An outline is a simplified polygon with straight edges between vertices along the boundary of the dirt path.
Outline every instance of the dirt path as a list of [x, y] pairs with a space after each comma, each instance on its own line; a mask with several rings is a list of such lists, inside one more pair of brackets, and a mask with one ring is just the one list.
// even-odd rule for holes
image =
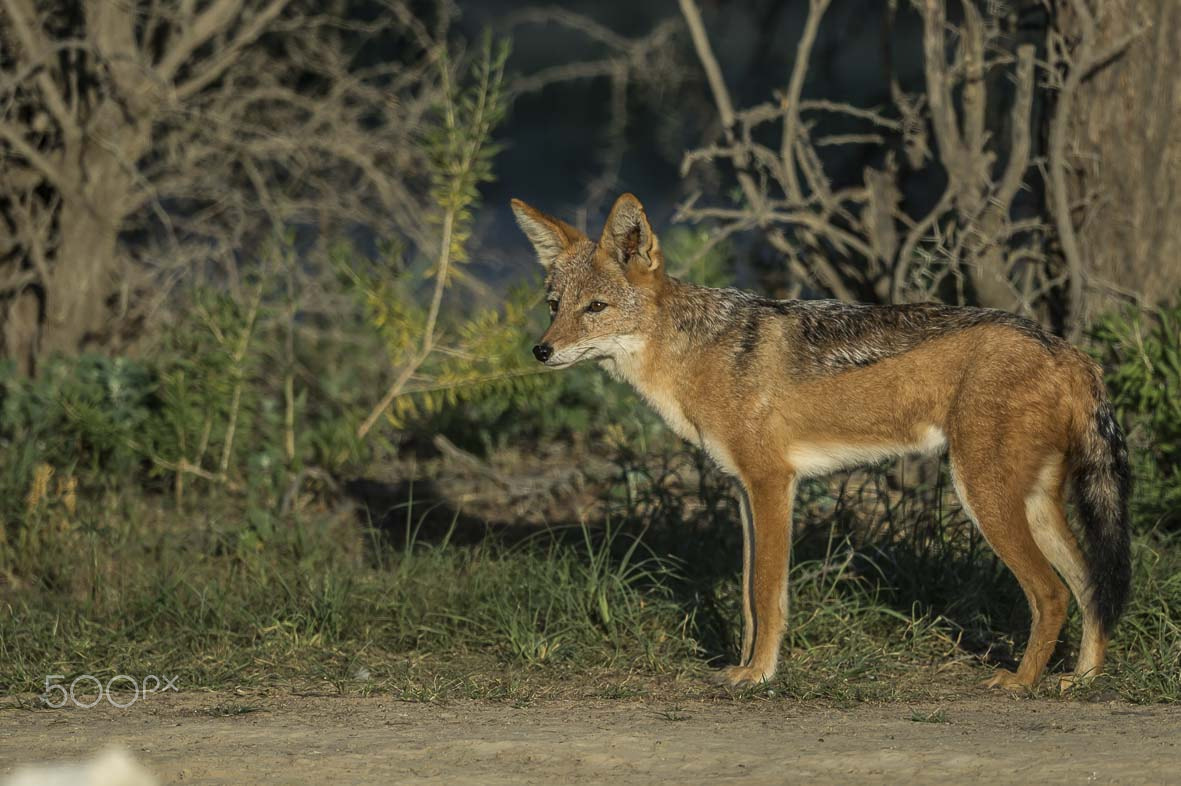
[[303, 783], [429, 782], [470, 783], [798, 781], [934, 783], [960, 779], [1031, 783], [1068, 782], [1161, 783], [1181, 778], [1181, 708], [1013, 699], [996, 695], [938, 705], [864, 705], [851, 709], [811, 706], [780, 700], [698, 702], [672, 706], [655, 702], [549, 702], [521, 708], [492, 703], [410, 704], [383, 698], [282, 697], [261, 699], [200, 694], [152, 697], [128, 709], [29, 710], [12, 708], [0, 711], [0, 780], [24, 762], [84, 758], [105, 745], [120, 744], [165, 783], [236, 784], [258, 782]]

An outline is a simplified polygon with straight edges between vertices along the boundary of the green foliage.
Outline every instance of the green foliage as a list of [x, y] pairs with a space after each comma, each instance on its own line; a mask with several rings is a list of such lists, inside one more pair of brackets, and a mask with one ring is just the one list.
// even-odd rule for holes
[[10, 522], [24, 513], [27, 497], [38, 466], [48, 464], [64, 474], [85, 473], [96, 483], [111, 483], [141, 467], [143, 457], [132, 441], [152, 418], [157, 405], [155, 373], [148, 366], [129, 359], [84, 356], [74, 361], [50, 360], [35, 381], [18, 377], [10, 363], [0, 367], [0, 450], [5, 457], [0, 474], [0, 515]]
[[400, 244], [387, 244], [376, 261], [367, 260], [348, 244], [338, 243], [328, 252], [332, 264], [356, 301], [367, 322], [380, 338], [389, 357], [396, 361], [403, 361], [411, 356], [421, 338], [421, 330], [426, 321], [426, 314], [418, 284], [425, 274], [420, 271], [408, 271], [404, 256], [404, 250]]
[[426, 312], [417, 304], [422, 298], [412, 276], [393, 276], [348, 252], [338, 249], [334, 260], [349, 282], [367, 322], [374, 328], [396, 368], [415, 361], [414, 379], [397, 395], [386, 415], [388, 423], [399, 428], [418, 428], [451, 410], [472, 408], [484, 419], [494, 411], [525, 405], [545, 390], [544, 369], [534, 362], [528, 350], [533, 321], [530, 316], [537, 297], [528, 287], [518, 287], [509, 292], [502, 304], [474, 308], [467, 318], [449, 319], [440, 340], [447, 348], [414, 361], [413, 357], [424, 328]]
[[707, 230], [676, 225], [661, 235], [661, 243], [667, 266], [670, 274], [697, 284], [714, 287], [723, 287], [733, 285], [734, 251], [727, 242], [715, 242]]
[[1098, 320], [1092, 335], [1100, 361], [1105, 364], [1107, 385], [1117, 409], [1128, 428], [1137, 487], [1135, 498], [1140, 518], [1148, 522], [1165, 522], [1173, 526], [1181, 524], [1181, 308], [1180, 304], [1161, 309], [1151, 315], [1135, 310], [1109, 314]]
[[245, 449], [267, 448], [248, 457], [253, 469], [262, 470], [260, 485], [272, 486], [275, 481], [274, 469], [285, 464], [275, 439], [267, 440], [262, 435], [279, 433], [274, 390], [267, 391], [260, 383], [265, 360], [253, 344], [257, 339], [261, 292], [256, 291], [245, 304], [223, 293], [197, 292], [190, 310], [191, 320], [176, 324], [167, 333], [155, 362], [160, 410], [142, 435], [142, 448], [153, 461], [157, 472], [175, 470], [184, 462], [218, 473], [227, 473], [232, 465], [236, 469]]
[[280, 343], [274, 311], [254, 295], [244, 304], [223, 293], [196, 292], [186, 318], [170, 325], [152, 356], [141, 359], [88, 356], [50, 359], [35, 380], [20, 378], [10, 365], [0, 366], [0, 448], [8, 458], [0, 466], [0, 521], [15, 531], [52, 488], [29, 497], [39, 473], [77, 485], [82, 493], [105, 493], [132, 486], [156, 491], [168, 487], [181, 497], [186, 486], [237, 490], [265, 504], [275, 503], [295, 473], [307, 465], [332, 470], [365, 455], [352, 438], [353, 424], [342, 409], [351, 403], [345, 395], [332, 395], [339, 369], [328, 360], [339, 348], [326, 348], [325, 355], [306, 361], [319, 368], [327, 396], [317, 390], [313, 401], [305, 388], [292, 401], [297, 426], [290, 435], [294, 453], [287, 457], [283, 377], [274, 373]]
[[450, 61], [444, 51], [439, 66], [443, 90], [442, 101], [436, 109], [439, 119], [424, 136], [423, 143], [432, 167], [430, 194], [440, 211], [440, 224], [451, 221], [444, 233], [450, 235], [449, 256], [452, 263], [466, 262], [474, 209], [479, 199], [478, 186], [493, 179], [492, 161], [501, 148], [491, 143], [492, 132], [503, 120], [509, 106], [504, 91], [504, 66], [510, 51], [509, 41], [505, 38], [494, 45], [491, 34], [486, 32], [482, 39], [480, 56], [475, 58], [467, 84], [454, 86]]
[[[38, 579], [53, 587], [70, 573], [82, 553], [77, 548], [78, 532], [93, 525], [88, 501], [110, 491], [130, 475], [144, 476], [144, 458], [134, 441], [153, 419], [159, 405], [153, 371], [148, 366], [131, 360], [85, 356], [69, 361], [54, 359], [44, 364], [36, 381], [17, 377], [11, 365], [0, 366], [0, 468], [0, 589], [6, 576], [39, 570]], [[36, 566], [21, 563], [22, 556], [32, 552], [43, 555]]]
[[400, 252], [379, 271], [369, 270], [352, 254], [339, 251], [334, 257], [369, 320], [382, 339], [397, 376], [390, 391], [395, 396], [384, 416], [397, 427], [437, 414], [446, 407], [497, 399], [511, 401], [530, 395], [537, 387], [534, 378], [541, 370], [526, 364], [520, 341], [532, 298], [522, 289], [510, 294], [503, 305], [469, 308], [444, 306], [444, 289], [455, 280], [465, 280], [461, 265], [468, 260], [468, 246], [480, 185], [493, 179], [492, 163], [499, 147], [491, 142], [492, 131], [503, 119], [508, 106], [504, 88], [504, 66], [509, 50], [506, 41], [494, 46], [490, 35], [485, 35], [479, 56], [475, 59], [464, 84], [455, 86], [452, 65], [445, 55], [438, 63], [443, 89], [435, 120], [421, 140], [432, 166], [430, 194], [434, 209], [430, 214], [439, 234], [439, 249], [420, 249], [421, 254], [407, 265]]

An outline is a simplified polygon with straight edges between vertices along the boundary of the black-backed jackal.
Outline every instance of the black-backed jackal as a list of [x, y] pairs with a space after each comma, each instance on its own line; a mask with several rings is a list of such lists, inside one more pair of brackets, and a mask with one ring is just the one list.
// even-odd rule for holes
[[[1033, 611], [1029, 643], [1016, 673], [1000, 669], [989, 685], [1025, 688], [1037, 682], [1058, 640], [1072, 591], [1083, 613], [1082, 643], [1075, 673], [1079, 678], [1100, 673], [1109, 637], [1123, 607], [1131, 583], [1127, 507], [1129, 479], [1125, 441], [1105, 395], [1100, 370], [1086, 355], [1029, 321], [1002, 311], [934, 305], [868, 306], [825, 301], [778, 301], [737, 290], [700, 287], [666, 275], [660, 244], [635, 196], [626, 193], [616, 201], [598, 244], [564, 222], [514, 199], [513, 212], [547, 271], [545, 288], [553, 322], [533, 350], [538, 360], [554, 368], [592, 359], [633, 386], [680, 436], [702, 446], [723, 469], [738, 478], [744, 491], [744, 630], [740, 664], [721, 670], [721, 680], [734, 686], [768, 680], [776, 667], [785, 626], [793, 493], [797, 479], [903, 454], [947, 452], [957, 493], [966, 511], [1019, 582]], [[1067, 523], [1065, 500], [1068, 481], [1072, 481], [1080, 521], [1081, 543]]]

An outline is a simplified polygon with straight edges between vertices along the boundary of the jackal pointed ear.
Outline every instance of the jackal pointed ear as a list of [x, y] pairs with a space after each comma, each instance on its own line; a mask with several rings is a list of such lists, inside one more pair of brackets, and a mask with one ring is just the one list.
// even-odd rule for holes
[[511, 203], [513, 212], [517, 222], [534, 247], [541, 264], [548, 269], [565, 250], [580, 241], [588, 239], [583, 233], [561, 220], [541, 212], [518, 199], [512, 199]]
[[613, 256], [625, 269], [635, 264], [641, 272], [654, 273], [663, 266], [663, 258], [658, 238], [652, 230], [641, 203], [633, 194], [625, 193], [617, 199], [608, 217], [599, 245]]

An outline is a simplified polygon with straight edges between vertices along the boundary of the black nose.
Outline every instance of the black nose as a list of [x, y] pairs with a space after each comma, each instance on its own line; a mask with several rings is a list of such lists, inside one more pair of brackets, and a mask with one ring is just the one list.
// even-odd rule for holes
[[547, 344], [540, 344], [534, 346], [532, 350], [533, 354], [538, 361], [545, 362], [550, 358], [553, 353], [552, 347]]

